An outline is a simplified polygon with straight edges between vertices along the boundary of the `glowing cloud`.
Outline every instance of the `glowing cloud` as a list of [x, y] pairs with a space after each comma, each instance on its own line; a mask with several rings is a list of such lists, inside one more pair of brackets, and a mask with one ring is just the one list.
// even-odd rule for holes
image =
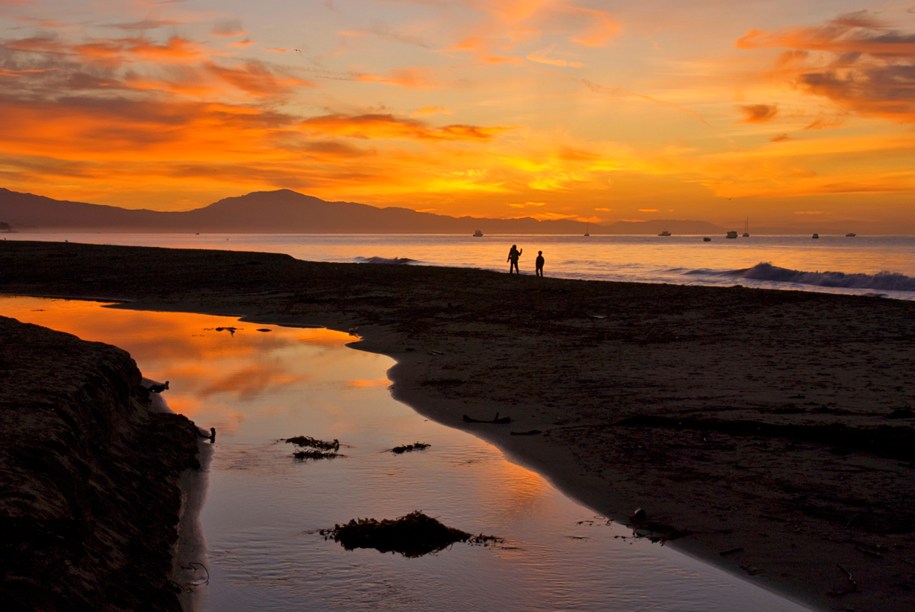
[[742, 49], [781, 48], [789, 49], [777, 60], [778, 72], [793, 76], [798, 87], [814, 95], [829, 99], [841, 107], [864, 115], [882, 117], [906, 123], [915, 121], [915, 35], [898, 31], [865, 11], [840, 16], [819, 27], [797, 28], [774, 32], [752, 30], [737, 41], [737, 46]]

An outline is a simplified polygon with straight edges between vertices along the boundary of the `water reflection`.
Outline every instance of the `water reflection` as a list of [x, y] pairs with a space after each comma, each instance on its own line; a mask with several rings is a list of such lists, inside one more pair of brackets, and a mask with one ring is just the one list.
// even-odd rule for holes
[[[791, 610], [794, 604], [666, 548], [631, 539], [629, 532], [565, 498], [536, 473], [507, 461], [496, 448], [467, 434], [429, 422], [392, 398], [385, 388], [391, 359], [345, 348], [351, 337], [337, 332], [248, 324], [224, 317], [105, 309], [92, 303], [0, 298], [0, 313], [120, 346], [131, 353], [147, 377], [171, 382], [165, 397], [172, 408], [189, 416], [201, 427], [218, 429], [202, 518], [208, 547], [210, 584], [201, 588], [198, 603], [202, 610], [396, 609], [479, 610]], [[357, 517], [394, 518], [419, 510], [461, 530], [505, 537], [505, 547], [485, 548], [460, 545], [416, 560], [369, 550], [346, 551], [316, 532]], [[297, 435], [340, 440], [345, 458], [316, 462], [293, 461], [293, 448], [279, 439]], [[419, 441], [432, 445], [423, 452], [392, 454], [390, 448]]]

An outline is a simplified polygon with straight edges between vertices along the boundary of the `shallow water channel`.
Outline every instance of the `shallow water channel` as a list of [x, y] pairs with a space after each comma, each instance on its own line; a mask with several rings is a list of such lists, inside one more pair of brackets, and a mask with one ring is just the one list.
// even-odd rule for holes
[[[631, 532], [567, 498], [542, 477], [505, 457], [497, 448], [469, 434], [431, 422], [390, 397], [386, 372], [393, 364], [392, 359], [346, 347], [356, 338], [339, 332], [246, 323], [226, 317], [113, 309], [89, 302], [0, 297], [0, 314], [122, 347], [130, 352], [147, 378], [170, 383], [163, 396], [170, 408], [217, 432], [207, 476], [208, 486], [200, 517], [205, 539], [205, 581], [189, 586], [192, 609], [211, 611], [258, 610], [764, 610], [802, 609], [794, 603], [665, 546], [633, 538]], [[505, 542], [490, 546], [457, 545], [417, 559], [368, 549], [347, 551], [318, 532], [357, 517], [397, 518], [417, 509], [463, 531], [503, 537]], [[298, 435], [340, 441], [343, 457], [318, 461], [295, 461], [292, 446], [279, 440]], [[397, 455], [389, 452], [392, 447], [415, 442], [431, 444], [426, 450]]]

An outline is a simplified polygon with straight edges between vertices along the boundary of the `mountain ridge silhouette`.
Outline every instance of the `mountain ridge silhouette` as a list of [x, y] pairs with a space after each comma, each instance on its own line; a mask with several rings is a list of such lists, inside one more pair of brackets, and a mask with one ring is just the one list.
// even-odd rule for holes
[[328, 201], [288, 189], [252, 192], [244, 195], [224, 198], [203, 207], [180, 212], [167, 212], [144, 209], [127, 209], [115, 206], [62, 200], [0, 188], [0, 222], [9, 224], [13, 231], [46, 231], [65, 230], [155, 232], [257, 233], [274, 233], [471, 234], [478, 228], [485, 233], [502, 234], [562, 234], [581, 235], [587, 228], [592, 233], [656, 233], [662, 228], [677, 233], [720, 233], [722, 229], [710, 223], [699, 221], [652, 221], [641, 223], [620, 222], [605, 226], [573, 220], [539, 220], [528, 217], [511, 219], [456, 217], [416, 211], [405, 207], [378, 207], [352, 202]]

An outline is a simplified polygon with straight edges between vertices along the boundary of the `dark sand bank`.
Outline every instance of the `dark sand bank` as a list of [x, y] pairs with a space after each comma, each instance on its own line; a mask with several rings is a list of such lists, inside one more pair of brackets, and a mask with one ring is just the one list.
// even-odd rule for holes
[[182, 500], [176, 482], [181, 473], [198, 465], [196, 427], [182, 415], [150, 413], [146, 404], [139, 400], [140, 373], [127, 352], [0, 316], [0, 476], [0, 605], [6, 610], [180, 610], [175, 587], [169, 580]]
[[[915, 303], [809, 293], [557, 280], [472, 270], [403, 266], [307, 263], [281, 255], [0, 241], [0, 293], [129, 300], [129, 307], [239, 315], [255, 321], [354, 329], [363, 339], [358, 348], [389, 354], [399, 361], [391, 373], [395, 396], [436, 420], [481, 434], [549, 476], [557, 485], [604, 514], [624, 521], [635, 507], [644, 509], [645, 523], [662, 535], [682, 535], [673, 544], [767, 585], [797, 594], [818, 607], [862, 610], [915, 609], [915, 390], [909, 384], [915, 365]], [[467, 424], [461, 415], [488, 419], [497, 413], [514, 419], [509, 425]]]

